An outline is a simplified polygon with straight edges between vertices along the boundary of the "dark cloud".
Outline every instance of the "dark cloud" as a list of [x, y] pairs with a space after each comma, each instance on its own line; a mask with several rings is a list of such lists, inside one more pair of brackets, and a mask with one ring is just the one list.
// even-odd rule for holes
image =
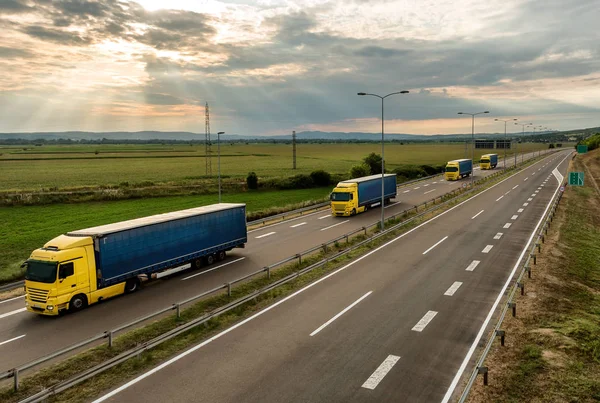
[[35, 55], [31, 52], [27, 50], [23, 49], [4, 47], [0, 46], [0, 58], [5, 58], [9, 59], [18, 58], [33, 58]]
[[0, 3], [0, 14], [16, 14], [29, 12], [33, 10], [33, 8], [27, 5], [26, 2], [18, 0], [2, 0]]
[[83, 45], [91, 42], [90, 38], [83, 37], [76, 33], [69, 32], [62, 30], [49, 28], [45, 28], [41, 26], [37, 26], [30, 26], [24, 29], [24, 32], [33, 37], [46, 41], [68, 45]]
[[405, 55], [410, 52], [404, 50], [400, 50], [391, 48], [387, 48], [376, 46], [365, 46], [355, 51], [354, 55], [358, 56], [367, 57], [371, 57], [386, 58], [394, 56], [400, 56]]

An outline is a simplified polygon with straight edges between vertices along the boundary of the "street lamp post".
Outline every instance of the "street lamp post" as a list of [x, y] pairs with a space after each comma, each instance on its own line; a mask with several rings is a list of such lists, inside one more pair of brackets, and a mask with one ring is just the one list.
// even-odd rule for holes
[[[525, 127], [531, 126], [533, 124], [531, 123], [524, 123], [526, 124], [516, 123], [515, 121], [515, 125], [521, 125], [522, 127], [522, 138], [524, 137], [524, 133]], [[515, 167], [517, 163], [517, 152], [515, 149]], [[523, 158], [524, 158], [522, 153], [522, 164], [523, 162]]]
[[499, 119], [496, 118], [495, 121], [499, 121], [504, 122], [505, 129], [504, 138], [505, 143], [504, 144], [504, 169], [506, 169], [506, 153], [507, 129], [507, 122], [519, 120], [517, 118], [505, 120]]
[[483, 111], [485, 112], [472, 113], [458, 112], [459, 115], [468, 115], [472, 116], [472, 164], [471, 181], [471, 185], [475, 184], [474, 183], [474, 165], [473, 167], [474, 161], [474, 117], [477, 115], [483, 114], [487, 114], [490, 112], [488, 111]]
[[375, 94], [368, 93], [362, 92], [357, 93], [357, 95], [362, 96], [373, 96], [381, 99], [381, 172], [381, 231], [385, 230], [384, 229], [384, 176], [385, 172], [384, 167], [384, 99], [390, 96], [398, 94], [408, 94], [410, 91], [404, 90], [382, 96]]
[[222, 200], [221, 193], [221, 178], [220, 159], [220, 135], [226, 133], [224, 132], [219, 132], [217, 133], [218, 137], [218, 187], [219, 197], [218, 202], [221, 203], [221, 198]]

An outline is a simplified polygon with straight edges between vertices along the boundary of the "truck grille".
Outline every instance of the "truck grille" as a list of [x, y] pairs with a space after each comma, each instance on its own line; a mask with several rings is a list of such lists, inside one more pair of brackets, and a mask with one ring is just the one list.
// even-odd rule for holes
[[339, 211], [344, 212], [345, 210], [345, 205], [341, 204], [334, 204], [334, 209], [335, 211]]
[[47, 301], [48, 292], [47, 290], [43, 290], [32, 288], [28, 288], [27, 291], [29, 295], [29, 299], [32, 301], [44, 303]]

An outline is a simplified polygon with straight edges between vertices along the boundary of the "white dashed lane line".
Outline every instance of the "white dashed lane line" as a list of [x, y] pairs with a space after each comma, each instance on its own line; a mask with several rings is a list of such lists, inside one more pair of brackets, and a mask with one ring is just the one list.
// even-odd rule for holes
[[446, 296], [453, 296], [458, 289], [462, 284], [462, 282], [454, 282], [450, 288], [443, 294]]
[[271, 232], [258, 236], [257, 236], [254, 238], [259, 239], [270, 236], [271, 235], [276, 234], [276, 232]]
[[437, 314], [439, 312], [433, 311], [428, 311], [423, 317], [423, 318], [410, 330], [418, 332], [422, 332], [425, 328], [433, 319]]
[[475, 268], [479, 265], [480, 261], [477, 260], [473, 260], [465, 270], [468, 271], [474, 271]]

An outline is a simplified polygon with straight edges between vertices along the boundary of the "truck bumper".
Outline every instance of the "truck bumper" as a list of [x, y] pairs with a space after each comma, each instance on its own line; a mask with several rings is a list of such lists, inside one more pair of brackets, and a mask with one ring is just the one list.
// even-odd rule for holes
[[51, 316], [55, 316], [59, 315], [60, 311], [67, 310], [67, 303], [55, 305], [54, 301], [50, 300], [46, 303], [33, 302], [26, 298], [26, 307], [27, 311], [43, 315]]

